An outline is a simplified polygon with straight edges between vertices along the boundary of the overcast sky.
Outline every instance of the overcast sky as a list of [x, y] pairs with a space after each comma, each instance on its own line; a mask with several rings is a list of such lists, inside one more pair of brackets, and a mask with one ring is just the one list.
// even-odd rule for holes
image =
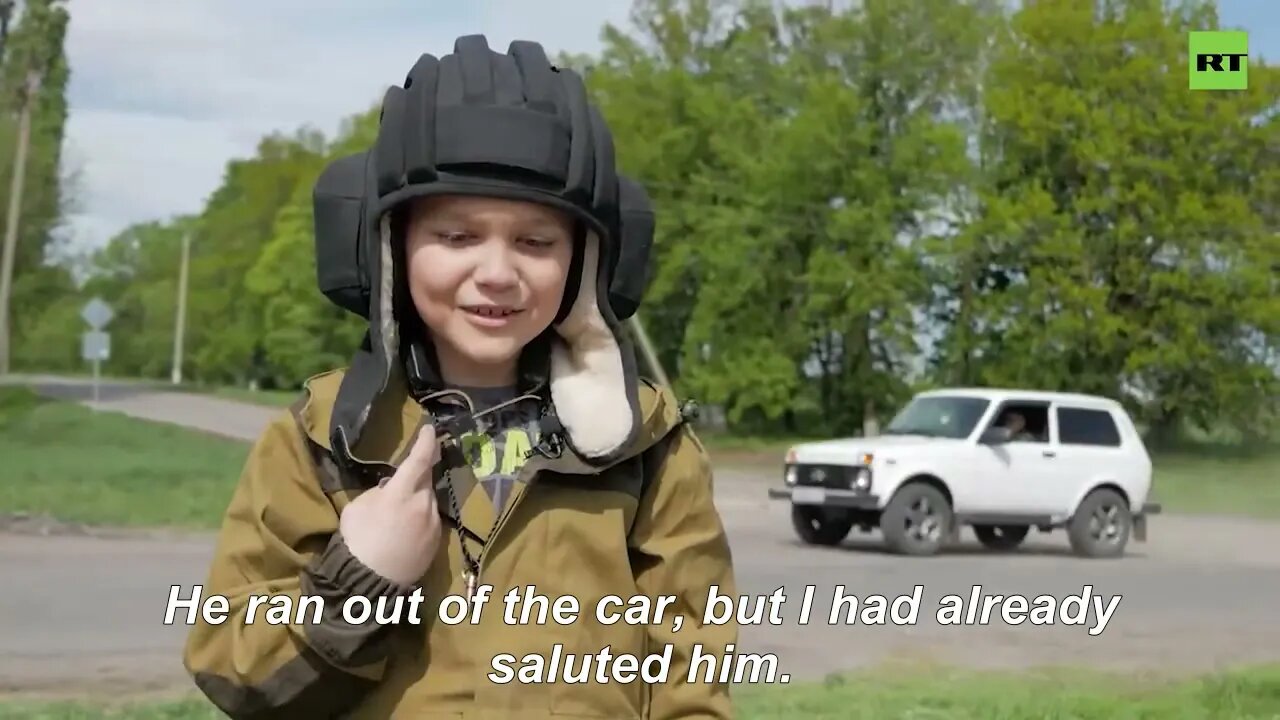
[[[446, 54], [458, 35], [481, 32], [500, 50], [516, 38], [539, 40], [549, 51], [595, 52], [599, 47], [599, 31], [604, 23], [626, 24], [631, 0], [555, 0], [547, 3], [516, 0], [476, 0], [468, 3], [439, 0], [100, 0], [74, 3], [67, 45], [72, 75], [65, 161], [79, 175], [78, 210], [69, 229], [78, 245], [98, 245], [132, 223], [198, 211], [217, 185], [229, 158], [252, 155], [260, 138], [274, 130], [291, 131], [307, 123], [331, 135], [342, 119], [375, 103], [384, 86], [400, 81], [421, 53]], [[1250, 30], [1251, 53], [1280, 59], [1280, 0], [1221, 0], [1225, 24]]]

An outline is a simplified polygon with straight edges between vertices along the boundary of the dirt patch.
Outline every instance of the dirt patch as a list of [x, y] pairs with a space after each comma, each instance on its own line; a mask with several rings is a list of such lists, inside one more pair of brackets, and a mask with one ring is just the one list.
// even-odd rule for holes
[[783, 454], [779, 452], [770, 450], [752, 450], [742, 449], [716, 450], [712, 449], [710, 453], [712, 459], [716, 466], [740, 470], [750, 470], [758, 472], [766, 472], [776, 470], [781, 476], [783, 461]]
[[167, 673], [159, 672], [157, 659], [114, 658], [109, 665], [90, 662], [80, 662], [75, 678], [69, 678], [66, 673], [33, 671], [0, 681], [0, 698], [7, 702], [92, 701], [96, 705], [105, 705], [115, 702], [159, 701], [184, 698], [198, 691], [191, 679], [178, 668]]
[[199, 537], [207, 536], [208, 532], [202, 533], [176, 528], [137, 528], [101, 526], [62, 520], [46, 514], [20, 513], [0, 513], [0, 532], [15, 535], [62, 537], [78, 537], [108, 539], [141, 539], [162, 541], [167, 540], [187, 540]]

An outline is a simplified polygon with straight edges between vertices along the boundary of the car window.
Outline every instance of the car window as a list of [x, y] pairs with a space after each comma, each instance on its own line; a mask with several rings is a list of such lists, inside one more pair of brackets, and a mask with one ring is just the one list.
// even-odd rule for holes
[[915, 397], [893, 419], [886, 427], [882, 434], [891, 435], [917, 435], [961, 439], [969, 436], [985, 412], [990, 401], [982, 398], [958, 396]]
[[1045, 402], [1012, 400], [1001, 405], [999, 411], [992, 420], [989, 427], [1004, 427], [1014, 432], [1010, 442], [1049, 443], [1049, 408]]
[[1121, 445], [1120, 433], [1111, 414], [1104, 410], [1069, 407], [1058, 407], [1057, 412], [1059, 440], [1061, 444], [1117, 447]]

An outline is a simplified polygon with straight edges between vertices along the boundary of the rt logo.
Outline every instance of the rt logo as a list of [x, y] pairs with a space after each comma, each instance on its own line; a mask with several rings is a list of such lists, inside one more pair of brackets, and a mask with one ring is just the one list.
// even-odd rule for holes
[[1248, 46], [1247, 33], [1239, 31], [1200, 31], [1189, 33], [1189, 90], [1245, 90], [1248, 86]]

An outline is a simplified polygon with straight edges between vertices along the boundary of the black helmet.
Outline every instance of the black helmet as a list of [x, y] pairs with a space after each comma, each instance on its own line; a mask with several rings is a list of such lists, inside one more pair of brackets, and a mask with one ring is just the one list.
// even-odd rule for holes
[[544, 363], [525, 365], [525, 372], [549, 380], [551, 399], [571, 446], [586, 459], [609, 462], [639, 430], [635, 356], [619, 322], [636, 312], [646, 283], [654, 226], [652, 209], [641, 185], [616, 173], [612, 137], [598, 109], [589, 102], [583, 79], [571, 69], [554, 67], [538, 43], [514, 41], [505, 55], [491, 51], [482, 35], [459, 37], [450, 56], [422, 55], [400, 87], [391, 87], [384, 96], [377, 142], [371, 150], [335, 160], [321, 175], [313, 191], [319, 288], [332, 302], [369, 320], [369, 334], [346, 373], [332, 417], [332, 449], [346, 455], [359, 437], [369, 410], [398, 365], [405, 370], [410, 389], [428, 390], [438, 386], [430, 340], [416, 315], [409, 319], [398, 281], [403, 270], [397, 251], [397, 214], [408, 200], [433, 194], [473, 194], [542, 203], [567, 211], [580, 221], [581, 237]]

